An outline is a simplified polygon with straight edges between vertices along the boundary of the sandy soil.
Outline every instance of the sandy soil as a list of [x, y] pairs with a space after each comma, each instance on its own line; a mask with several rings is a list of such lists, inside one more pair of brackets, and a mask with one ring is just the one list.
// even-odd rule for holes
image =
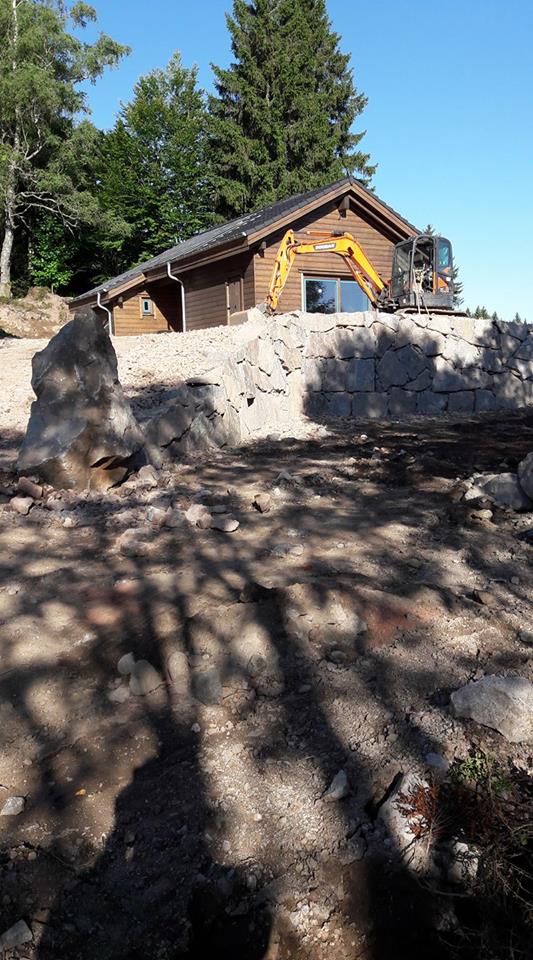
[[[26, 797], [23, 814], [0, 819], [0, 931], [24, 918], [34, 935], [18, 955], [43, 960], [204, 957], [400, 960], [405, 957], [452, 958], [456, 943], [436, 920], [437, 901], [408, 874], [375, 812], [399, 770], [427, 773], [428, 754], [464, 757], [473, 743], [531, 770], [530, 750], [449, 713], [449, 693], [470, 679], [493, 673], [532, 677], [531, 650], [520, 631], [531, 628], [531, 516], [496, 511], [485, 519], [458, 498], [457, 480], [477, 470], [513, 466], [533, 447], [533, 418], [519, 415], [481, 422], [422, 421], [405, 424], [309, 425], [307, 439], [282, 437], [165, 470], [152, 490], [133, 480], [105, 496], [64, 496], [21, 517], [0, 496], [0, 721], [3, 734], [0, 794]], [[187, 508], [198, 498], [240, 520], [233, 534], [184, 526], [158, 527], [156, 507]], [[160, 676], [147, 696], [132, 695], [116, 664], [128, 652], [148, 661]], [[14, 387], [36, 344], [3, 346], [3, 369]], [[364, 620], [368, 629], [341, 633], [332, 628], [331, 602]], [[327, 804], [323, 793], [341, 769], [350, 784], [346, 798]], [[129, 390], [128, 358], [140, 345], [119, 344], [121, 371]], [[272, 508], [263, 515], [252, 506], [255, 493], [269, 492]], [[465, 900], [442, 897], [445, 908], [461, 917]], [[485, 606], [471, 599], [475, 588], [487, 591]], [[9, 400], [15, 413], [24, 393]]]

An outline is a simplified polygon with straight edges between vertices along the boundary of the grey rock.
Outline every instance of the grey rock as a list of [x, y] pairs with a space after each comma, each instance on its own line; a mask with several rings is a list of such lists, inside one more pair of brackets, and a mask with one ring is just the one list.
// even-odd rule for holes
[[194, 504], [185, 511], [185, 517], [192, 525], [200, 527], [202, 529], [209, 529], [212, 522], [212, 517], [207, 507], [203, 504]]
[[350, 394], [346, 393], [325, 393], [324, 398], [325, 404], [324, 411], [327, 416], [336, 417], [347, 418], [351, 416], [351, 411], [352, 407]]
[[9, 502], [10, 509], [19, 514], [24, 516], [29, 514], [31, 508], [34, 502], [31, 497], [14, 496]]
[[271, 496], [267, 493], [259, 493], [254, 496], [253, 506], [261, 513], [266, 513], [270, 511], [271, 507]]
[[474, 720], [478, 723], [496, 730], [510, 742], [515, 743], [523, 742], [530, 743], [533, 739], [533, 684], [523, 677], [490, 675], [463, 687], [451, 694], [451, 707], [455, 716]]
[[113, 703], [118, 703], [122, 704], [128, 700], [130, 696], [130, 691], [128, 687], [124, 685], [121, 685], [108, 692], [108, 700]]
[[239, 521], [234, 518], [230, 517], [217, 516], [212, 518], [210, 526], [212, 529], [227, 533], [235, 532], [239, 527]]
[[350, 788], [346, 771], [343, 769], [336, 774], [327, 790], [324, 794], [322, 799], [327, 803], [330, 803], [341, 800], [348, 796], [350, 792]]
[[34, 500], [40, 500], [43, 495], [43, 487], [39, 484], [36, 483], [28, 477], [24, 476], [19, 478], [17, 485], [17, 493], [24, 497], [31, 498]]
[[117, 669], [120, 675], [125, 676], [130, 675], [133, 671], [135, 667], [135, 658], [133, 652], [128, 652], [120, 657], [117, 663]]
[[157, 470], [150, 464], [143, 465], [138, 472], [138, 480], [144, 486], [148, 488], [155, 488], [159, 486], [159, 475]]
[[417, 394], [413, 392], [394, 387], [390, 391], [389, 396], [388, 409], [390, 416], [400, 416], [414, 414], [417, 408]]
[[407, 389], [411, 391], [420, 391], [428, 389], [431, 385], [432, 381], [432, 376], [429, 369], [425, 369], [413, 380], [408, 382]]
[[426, 755], [425, 760], [426, 763], [432, 770], [441, 775], [446, 775], [450, 768], [450, 762], [445, 757], [440, 754], [431, 752]]
[[458, 391], [451, 394], [449, 399], [448, 408], [448, 413], [471, 413], [474, 409], [474, 391]]
[[32, 360], [32, 387], [38, 399], [32, 404], [28, 428], [18, 457], [17, 468], [20, 473], [33, 473], [57, 488], [88, 489], [105, 489], [125, 478], [134, 455], [144, 447], [144, 436], [123, 393], [118, 377], [116, 355], [110, 339], [99, 320], [90, 312], [68, 322]]
[[356, 392], [373, 392], [375, 385], [375, 367], [373, 359], [353, 359], [348, 362], [345, 376], [346, 390], [351, 393]]
[[457, 840], [453, 840], [450, 844], [447, 852], [448, 856], [447, 878], [451, 883], [470, 886], [476, 878], [479, 867], [479, 854], [473, 850], [464, 842]]
[[33, 938], [33, 934], [25, 921], [21, 919], [7, 930], [0, 936], [0, 955], [26, 943], [30, 942]]
[[476, 485], [483, 495], [489, 498], [502, 507], [508, 507], [517, 511], [524, 511], [532, 508], [533, 504], [524, 491], [523, 487], [517, 475], [510, 473], [504, 473], [497, 475], [480, 476], [476, 480]]
[[363, 419], [376, 419], [387, 416], [387, 395], [384, 393], [364, 393], [353, 395], [352, 406], [352, 416]]
[[192, 691], [195, 698], [206, 706], [216, 705], [220, 703], [223, 693], [221, 680], [219, 672], [215, 666], [206, 670], [192, 673]]
[[520, 485], [526, 496], [533, 500], [533, 452], [531, 452], [518, 464], [518, 477]]
[[424, 415], [433, 416], [446, 410], [448, 402], [448, 395], [436, 393], [428, 390], [417, 393], [417, 412]]
[[407, 773], [399, 777], [388, 797], [379, 809], [378, 820], [384, 824], [390, 837], [395, 843], [404, 861], [410, 870], [415, 873], [425, 873], [432, 868], [427, 842], [422, 838], [417, 840], [413, 828], [416, 824], [416, 815], [410, 815], [404, 808], [405, 799], [420, 789], [425, 790], [429, 789], [429, 783], [413, 773]]
[[329, 359], [324, 361], [325, 371], [322, 387], [325, 391], [332, 392], [338, 391], [341, 392], [346, 390], [346, 381], [349, 362], [337, 359]]
[[166, 527], [173, 529], [180, 529], [187, 525], [187, 518], [184, 512], [179, 507], [174, 507], [166, 511], [164, 522]]
[[498, 409], [498, 402], [496, 396], [491, 390], [481, 389], [475, 391], [475, 412], [489, 412]]
[[409, 376], [409, 372], [399, 356], [399, 351], [388, 350], [377, 364], [376, 370], [379, 382], [383, 389], [387, 390], [394, 386], [401, 386], [407, 383], [408, 380], [413, 378]]
[[145, 696], [151, 693], [163, 684], [163, 679], [155, 668], [147, 660], [140, 660], [135, 663], [130, 679], [130, 690], [133, 695], [138, 696]]
[[0, 811], [0, 816], [16, 816], [21, 814], [25, 808], [25, 798], [20, 796], [11, 796], [6, 799]]

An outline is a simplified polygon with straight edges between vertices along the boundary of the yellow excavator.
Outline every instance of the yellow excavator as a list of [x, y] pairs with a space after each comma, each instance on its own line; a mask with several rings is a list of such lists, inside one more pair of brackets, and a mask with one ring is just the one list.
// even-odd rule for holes
[[373, 307], [386, 310], [406, 309], [454, 312], [453, 258], [451, 244], [443, 237], [430, 234], [420, 234], [399, 243], [394, 248], [392, 278], [388, 284], [383, 280], [351, 233], [324, 233], [311, 231], [300, 237], [292, 230], [288, 230], [282, 240], [276, 256], [266, 302], [260, 306], [269, 314], [274, 313], [296, 257], [301, 255], [333, 253], [342, 257], [362, 290]]

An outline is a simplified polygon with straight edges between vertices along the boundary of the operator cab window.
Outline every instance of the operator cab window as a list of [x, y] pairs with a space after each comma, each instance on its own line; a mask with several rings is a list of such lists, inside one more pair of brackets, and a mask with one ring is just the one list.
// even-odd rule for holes
[[149, 298], [141, 298], [141, 312], [143, 317], [153, 316], [153, 301]]

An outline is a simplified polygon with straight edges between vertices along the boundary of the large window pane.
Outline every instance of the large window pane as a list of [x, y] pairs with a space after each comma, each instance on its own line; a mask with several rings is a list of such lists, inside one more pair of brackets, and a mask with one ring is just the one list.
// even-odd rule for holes
[[305, 288], [305, 311], [313, 313], [333, 313], [337, 311], [337, 281], [329, 279], [308, 279], [306, 278], [304, 282]]
[[340, 280], [341, 293], [340, 294], [341, 304], [340, 308], [341, 312], [355, 312], [368, 310], [370, 306], [369, 299], [355, 280]]

